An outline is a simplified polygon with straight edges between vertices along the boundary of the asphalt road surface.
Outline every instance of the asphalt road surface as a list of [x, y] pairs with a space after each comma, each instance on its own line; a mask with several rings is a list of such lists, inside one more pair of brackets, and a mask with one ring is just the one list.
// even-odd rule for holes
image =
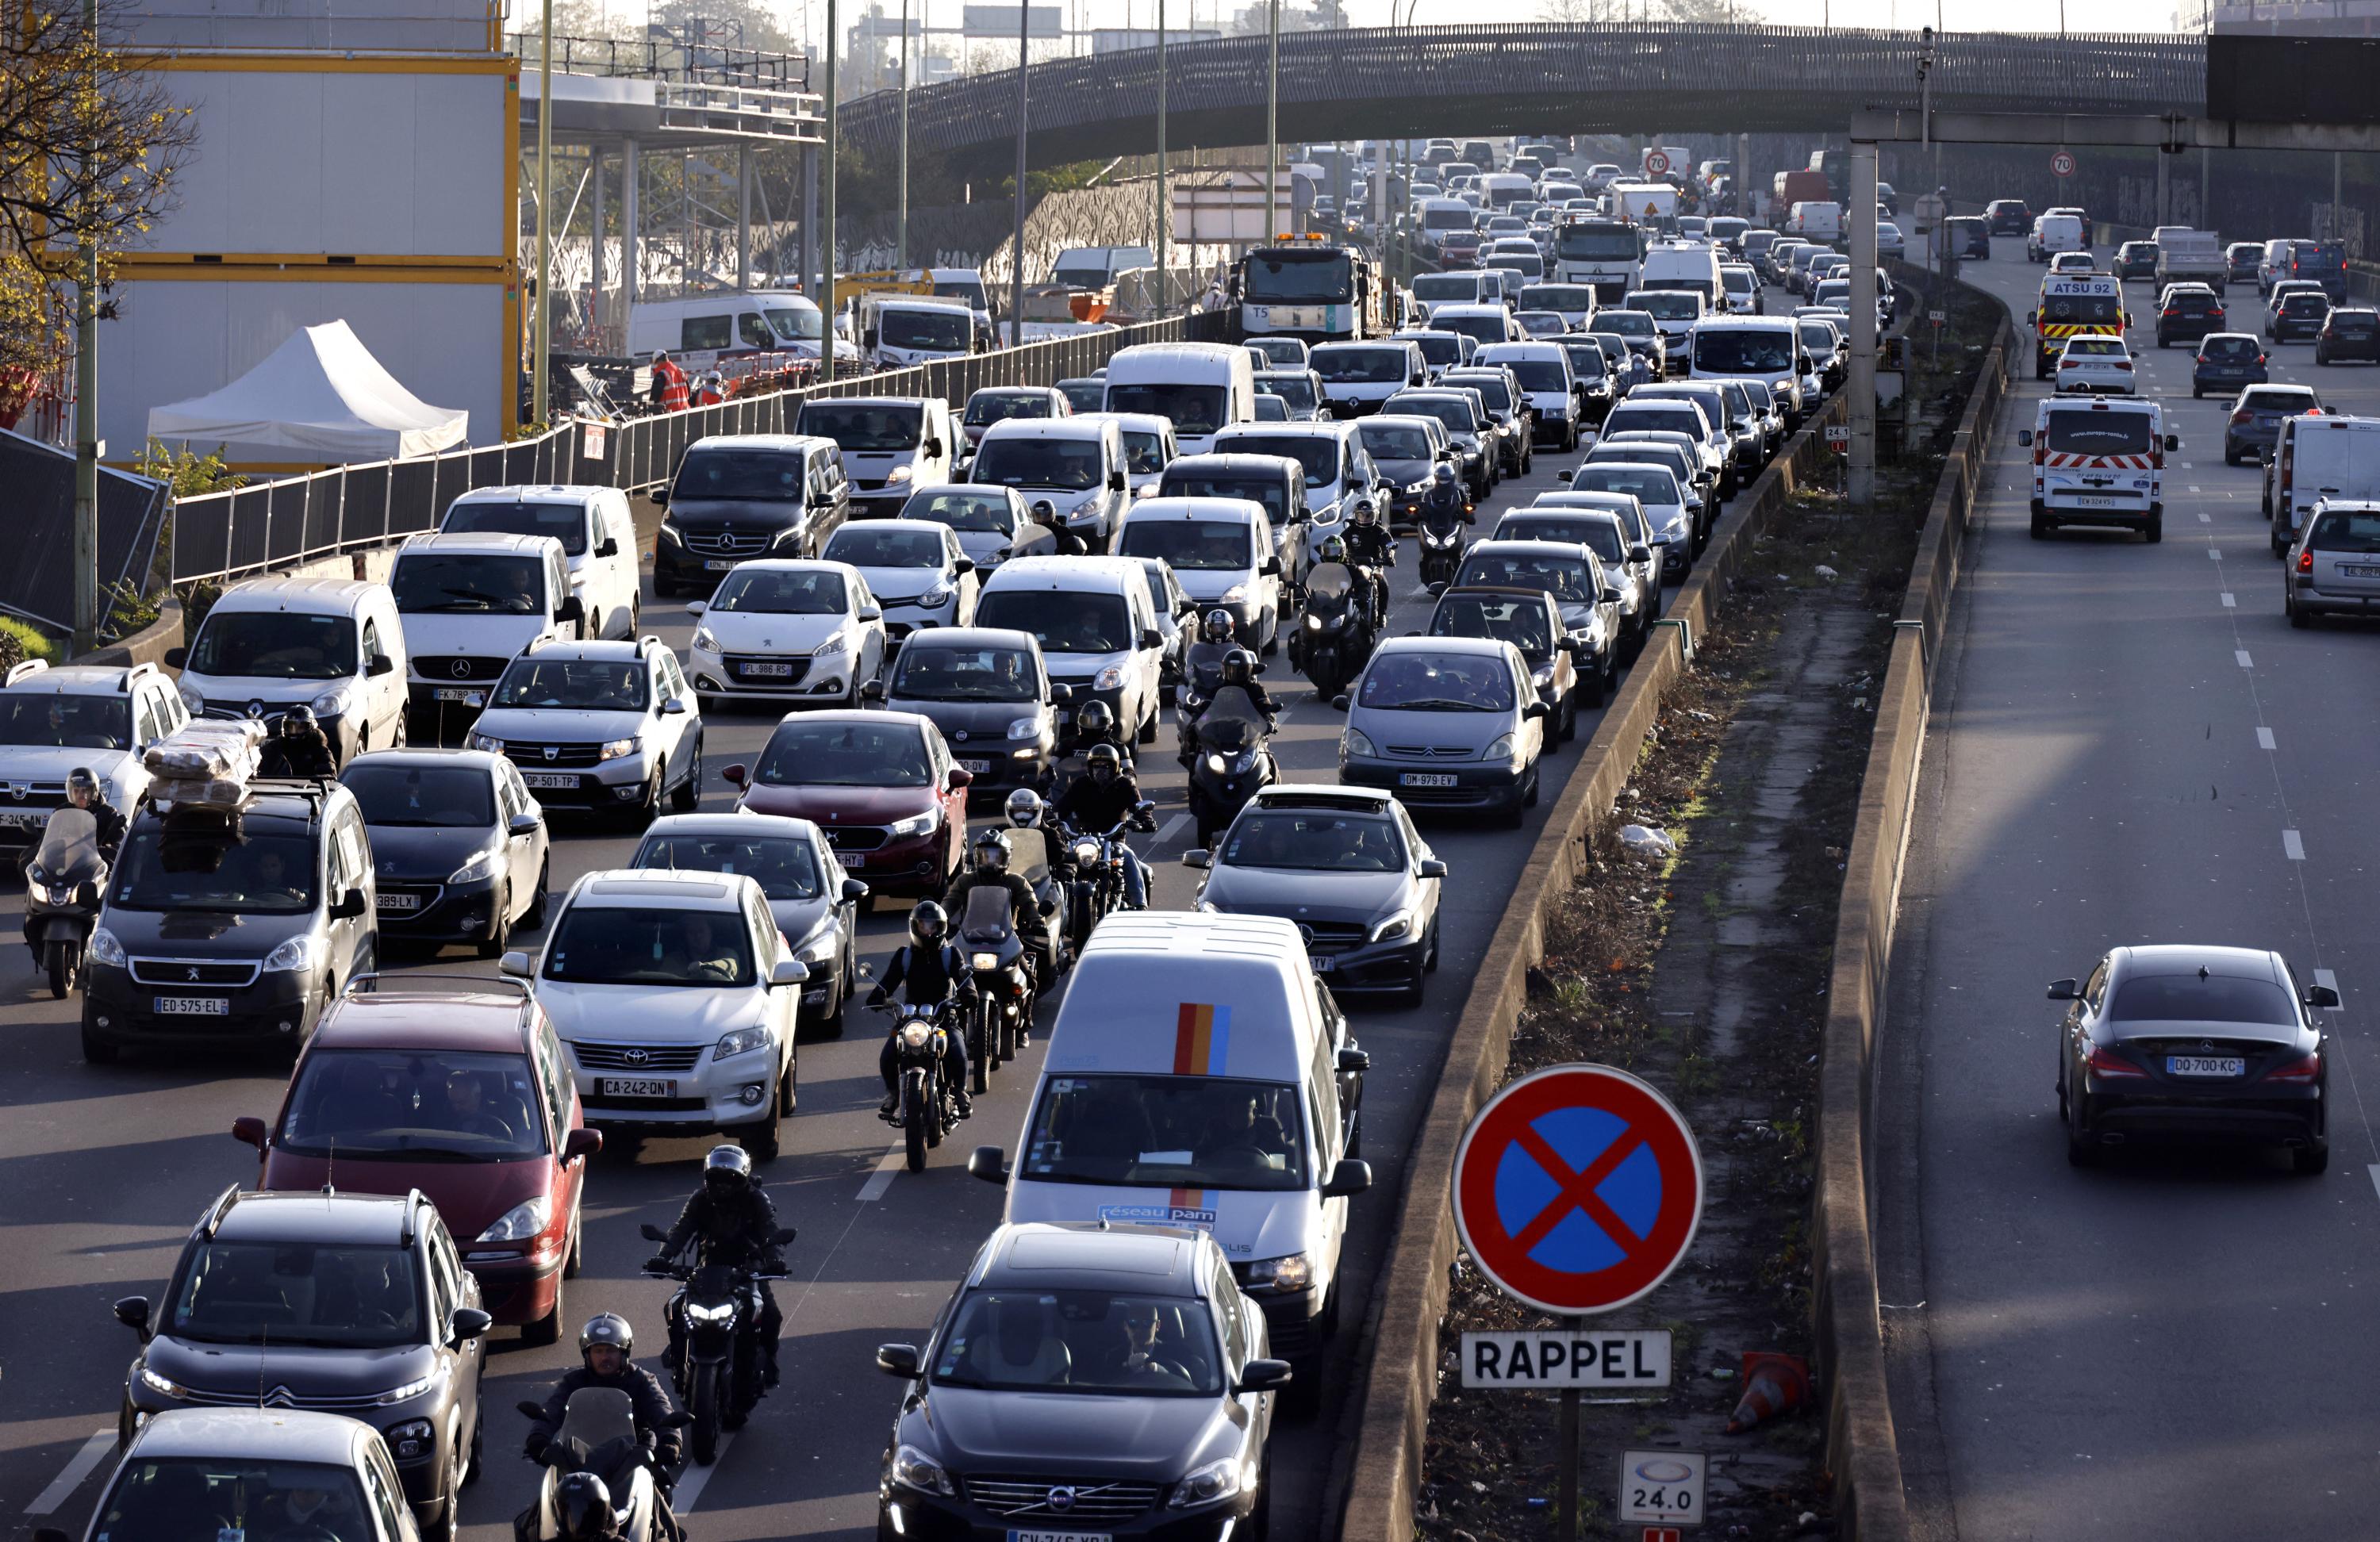
[[[2380, 975], [2380, 825], [2372, 819], [2380, 634], [2353, 622], [2291, 630], [2258, 510], [2259, 468], [2222, 464], [2223, 403], [2191, 399], [2191, 348], [2156, 349], [2152, 327], [2134, 327], [2139, 378], [2182, 442], [2165, 468], [2165, 541], [2094, 530], [2028, 539], [2029, 454], [2014, 444], [2046, 389], [2026, 368], [1999, 434], [1948, 645], [1909, 862], [1883, 1068], [1884, 1314], [1895, 1346], [1895, 1410], [1913, 1498], [1934, 1537], [2203, 1539], [2369, 1536], [2380, 1485], [2369, 1408], [2375, 1289], [2362, 1292], [2380, 1219], [2372, 1110], [2380, 1104], [2367, 985]], [[2304, 981], [2335, 980], [2327, 1174], [2300, 1178], [2277, 1152], [2128, 1149], [2092, 1171], [2069, 1168], [2055, 1104], [2058, 1006], [2043, 999], [2047, 980], [2085, 974], [2107, 946], [2170, 941], [2277, 948]], [[2273, 379], [2310, 383], [2340, 410], [2380, 412], [2380, 374], [2370, 366], [2314, 367], [2310, 343], [2272, 346]], [[1964, 273], [2025, 312], [2044, 273], [2006, 237]], [[2262, 332], [2253, 285], [2229, 290], [2229, 328]], [[2154, 321], [2148, 285], [2125, 285], [2132, 317]]]
[[[235, 1116], [274, 1112], [285, 1077], [263, 1061], [136, 1054], [109, 1068], [84, 1065], [76, 1045], [77, 1001], [52, 1002], [19, 953], [3, 953], [0, 1017], [11, 1050], [0, 1070], [0, 1151], [8, 1180], [0, 1199], [0, 1287], [10, 1309], [0, 1317], [0, 1508], [17, 1535], [38, 1524], [80, 1529], [112, 1462], [112, 1433], [134, 1339], [108, 1312], [115, 1297], [158, 1290], [200, 1207], [227, 1184], [254, 1181], [255, 1158], [227, 1135]], [[976, 1118], [916, 1176], [900, 1170], [894, 1133], [877, 1118], [880, 1015], [855, 1010], [846, 1038], [802, 1046], [799, 1111], [765, 1178], [783, 1220], [800, 1229], [778, 1297], [784, 1314], [783, 1379], [710, 1469], [687, 1468], [677, 1497], [698, 1539], [873, 1536], [879, 1465], [900, 1390], [873, 1367], [878, 1342], [918, 1340], [1000, 1214], [1001, 1192], [965, 1174], [965, 1154], [979, 1141], [1014, 1146], [1041, 1055], [1038, 1042], [977, 1102]], [[1548, 793], [1519, 831], [1437, 819], [1424, 832], [1454, 873], [1444, 891], [1441, 969], [1417, 1010], [1350, 1006], [1371, 1061], [1365, 1113], [1375, 1190], [1354, 1203], [1343, 1320], [1318, 1416], [1284, 1422], [1277, 1437], [1277, 1536], [1317, 1536], [1358, 1327], [1365, 1319], [1408, 1143], [1465, 991], [1522, 861], [1600, 714], [1584, 712], [1577, 740], [1549, 757]], [[509, 1328], [495, 1333], [484, 1386], [485, 1465], [464, 1507], [470, 1542], [496, 1542], [533, 1490], [534, 1471], [517, 1454], [527, 1423], [513, 1409], [576, 1363], [575, 1324], [597, 1310], [623, 1311], [637, 1328], [642, 1363], [657, 1366], [668, 1283], [641, 1277], [640, 1223], [668, 1224], [695, 1184], [710, 1138], [658, 1139], [598, 1159], [585, 1207], [585, 1274], [568, 1285], [569, 1336], [553, 1349], [528, 1349]], [[1160, 828], [1137, 844], [1155, 863], [1154, 906], [1186, 908], [1196, 878], [1175, 860], [1193, 839], [1169, 724], [1140, 759]], [[1266, 683], [1287, 701], [1276, 752], [1289, 779], [1333, 781], [1340, 717], [1289, 670], [1285, 654], [1271, 663]], [[733, 807], [717, 771], [759, 750], [775, 715], [749, 710], [711, 713], [706, 725], [706, 810]], [[552, 881], [557, 893], [582, 874], [626, 861], [634, 834], [556, 819]], [[1578, 458], [1540, 454], [1530, 477], [1500, 486], [1480, 519], [1556, 486], [1554, 470]], [[1390, 635], [1422, 625], [1427, 613], [1406, 541]], [[863, 956], [880, 965], [904, 932], [905, 902], [866, 920]], [[693, 625], [678, 606], [648, 601], [645, 622], [682, 654]], [[442, 970], [493, 971], [454, 949], [433, 962]], [[13, 936], [20, 893], [0, 899], [0, 935]]]

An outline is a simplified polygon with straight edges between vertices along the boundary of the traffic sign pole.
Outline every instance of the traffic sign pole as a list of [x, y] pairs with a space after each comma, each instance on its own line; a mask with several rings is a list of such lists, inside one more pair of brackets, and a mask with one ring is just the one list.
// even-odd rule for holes
[[[1579, 1534], [1580, 1513], [1579, 1495], [1580, 1473], [1579, 1390], [1574, 1385], [1561, 1390], [1558, 1426], [1560, 1447], [1559, 1469], [1560, 1511], [1557, 1536], [1563, 1542], [1574, 1542]], [[1574, 1330], [1584, 1329], [1586, 1320], [1582, 1316], [1567, 1318], [1568, 1325]]]

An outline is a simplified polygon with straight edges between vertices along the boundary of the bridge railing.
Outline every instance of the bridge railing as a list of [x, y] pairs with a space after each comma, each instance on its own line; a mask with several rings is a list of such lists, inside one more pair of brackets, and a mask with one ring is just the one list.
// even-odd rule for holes
[[[809, 65], [807, 55], [765, 50], [687, 45], [671, 39], [622, 39], [557, 36], [553, 38], [552, 68], [559, 72], [594, 76], [665, 79], [796, 93], [808, 91]], [[528, 70], [538, 67], [540, 57], [540, 33], [527, 31], [505, 34], [505, 45]]]

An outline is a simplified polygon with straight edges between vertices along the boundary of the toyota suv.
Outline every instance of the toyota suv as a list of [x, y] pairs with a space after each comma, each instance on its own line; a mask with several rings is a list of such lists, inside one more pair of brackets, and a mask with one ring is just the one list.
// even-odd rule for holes
[[679, 811], [691, 811], [699, 800], [703, 723], [692, 690], [685, 681], [674, 653], [654, 637], [634, 640], [552, 645], [526, 653], [508, 666], [470, 736], [469, 747], [511, 758], [540, 806], [622, 812], [642, 824], [660, 815], [665, 799]]

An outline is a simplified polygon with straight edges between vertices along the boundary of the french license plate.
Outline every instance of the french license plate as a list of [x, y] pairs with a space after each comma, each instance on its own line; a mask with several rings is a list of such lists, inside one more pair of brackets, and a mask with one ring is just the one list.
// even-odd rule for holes
[[228, 997], [155, 997], [153, 1006], [157, 1014], [227, 1016], [229, 1008]]
[[1335, 966], [1335, 958], [1330, 955], [1311, 955], [1309, 961], [1311, 969], [1317, 973], [1331, 973]]
[[2235, 1078], [2244, 1075], [2245, 1062], [2243, 1057], [2168, 1056], [2168, 1071], [2169, 1075], [2209, 1078]]
[[12, 811], [0, 814], [0, 828], [33, 829], [45, 827], [47, 813]]
[[1420, 788], [1451, 788], [1457, 785], [1457, 777], [1452, 773], [1405, 772], [1400, 775], [1399, 783], [1403, 786]]
[[575, 773], [523, 772], [522, 779], [525, 784], [532, 788], [567, 790], [577, 789], [580, 780]]
[[599, 1095], [608, 1098], [639, 1098], [670, 1099], [676, 1097], [676, 1082], [669, 1079], [641, 1078], [606, 1078], [599, 1079]]
[[705, 571], [715, 572], [723, 572], [732, 570], [737, 564], [730, 559], [708, 559], [702, 565]]
[[2115, 496], [2104, 494], [2070, 494], [2069, 500], [2072, 506], [2090, 508], [2114, 507], [2119, 501]]
[[440, 686], [433, 689], [433, 700], [460, 702], [472, 707], [479, 707], [484, 705], [485, 692], [481, 689], [450, 686]]
[[965, 771], [971, 774], [987, 774], [990, 770], [990, 760], [982, 759], [954, 759], [953, 763], [960, 769]]
[[1112, 1542], [1112, 1534], [1011, 1528], [1007, 1533], [1007, 1542]]
[[411, 893], [395, 892], [382, 891], [376, 896], [377, 910], [383, 912], [412, 912], [419, 910], [420, 903], [419, 896]]
[[793, 668], [791, 662], [746, 662], [739, 666], [740, 673], [747, 677], [785, 677], [792, 675]]
[[2343, 576], [2362, 577], [2380, 577], [2380, 566], [2347, 565], [2342, 565], [2339, 570]]

